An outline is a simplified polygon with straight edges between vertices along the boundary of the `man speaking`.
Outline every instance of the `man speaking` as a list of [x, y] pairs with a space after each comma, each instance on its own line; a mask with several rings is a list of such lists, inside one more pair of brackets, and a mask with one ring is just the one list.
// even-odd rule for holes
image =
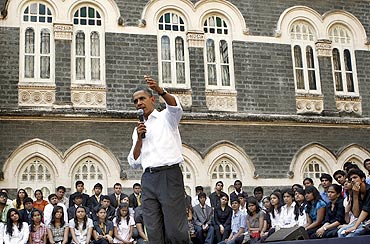
[[[143, 216], [150, 244], [162, 244], [166, 243], [175, 244], [189, 244], [188, 227], [185, 208], [184, 188], [183, 177], [179, 164], [183, 162], [182, 151], [182, 144], [178, 127], [183, 112], [178, 98], [170, 94], [165, 90], [159, 86], [155, 80], [148, 76], [144, 76], [147, 86], [136, 89], [133, 94], [133, 101], [136, 109], [143, 113], [144, 120], [139, 122], [132, 135], [133, 144], [130, 152], [128, 156], [128, 162], [132, 167], [137, 168], [141, 165], [144, 171], [141, 181], [142, 189], [142, 198]], [[155, 109], [155, 98], [152, 92], [154, 91], [163, 98], [166, 104], [166, 108], [160, 112]]]

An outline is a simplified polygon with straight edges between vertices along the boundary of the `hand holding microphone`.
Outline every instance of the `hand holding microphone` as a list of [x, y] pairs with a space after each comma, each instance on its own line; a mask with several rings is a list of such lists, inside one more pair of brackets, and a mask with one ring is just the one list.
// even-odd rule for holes
[[[145, 130], [145, 125], [143, 124], [144, 120], [144, 111], [143, 109], [139, 109], [138, 108], [137, 113], [139, 120], [143, 125], [144, 130]], [[145, 132], [144, 132], [141, 134], [141, 138], [145, 138]], [[138, 133], [139, 131], [139, 126], [138, 128]]]

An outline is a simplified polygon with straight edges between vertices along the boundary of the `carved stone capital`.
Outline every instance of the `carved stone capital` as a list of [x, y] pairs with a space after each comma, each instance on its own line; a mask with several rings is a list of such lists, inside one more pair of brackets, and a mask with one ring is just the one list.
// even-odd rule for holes
[[54, 23], [54, 37], [57, 41], [57, 39], [62, 40], [72, 40], [73, 34], [73, 25], [71, 24], [62, 24]]
[[210, 91], [206, 91], [206, 103], [209, 110], [214, 111], [220, 111], [237, 112], [237, 95], [236, 91], [223, 91], [214, 90]]
[[338, 112], [343, 113], [349, 113], [347, 114], [353, 113], [358, 115], [362, 115], [362, 99], [359, 97], [349, 97], [337, 96], [336, 99], [336, 107], [338, 111]]
[[203, 32], [193, 31], [189, 31], [187, 34], [187, 38], [189, 47], [203, 47], [204, 45], [204, 34]]
[[51, 107], [55, 101], [55, 86], [49, 85], [51, 86], [35, 85], [18, 85], [18, 102], [19, 106], [45, 107]]
[[324, 39], [320, 39], [322, 40], [317, 40], [317, 42], [315, 43], [317, 55], [319, 56], [326, 57], [331, 57], [332, 53], [332, 41], [330, 40]]
[[319, 95], [296, 95], [296, 104], [297, 114], [321, 114], [324, 108], [323, 97]]
[[74, 86], [72, 87], [71, 88], [71, 98], [73, 106], [79, 108], [100, 108], [105, 109], [106, 107], [106, 89], [105, 87], [83, 86]]

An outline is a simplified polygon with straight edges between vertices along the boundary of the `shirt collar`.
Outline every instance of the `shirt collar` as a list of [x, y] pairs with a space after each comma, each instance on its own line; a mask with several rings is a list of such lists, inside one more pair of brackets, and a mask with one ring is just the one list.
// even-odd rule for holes
[[149, 121], [150, 117], [157, 118], [159, 117], [159, 113], [160, 113], [158, 110], [154, 109], [150, 115], [149, 114], [148, 119]]

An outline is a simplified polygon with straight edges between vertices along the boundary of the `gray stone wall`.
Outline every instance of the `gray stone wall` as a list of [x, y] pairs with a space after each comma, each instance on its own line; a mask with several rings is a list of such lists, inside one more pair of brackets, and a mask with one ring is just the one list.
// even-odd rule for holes
[[0, 108], [13, 108], [18, 106], [18, 102], [19, 62], [19, 28], [0, 27]]
[[357, 51], [355, 52], [356, 60], [357, 76], [358, 80], [359, 88], [360, 95], [362, 99], [362, 107], [363, 111], [362, 116], [365, 117], [369, 117], [370, 115], [370, 66], [369, 68], [370, 60], [370, 52], [368, 51]]
[[56, 100], [55, 104], [71, 104], [71, 66], [71, 41], [65, 40], [55, 40], [55, 76], [56, 92], [55, 96]]
[[106, 73], [107, 95], [107, 110], [128, 110], [133, 109], [132, 98], [132, 92], [138, 85], [145, 85], [143, 77], [147, 74], [157, 77], [158, 73], [157, 40], [156, 36], [142, 35], [106, 33]]

